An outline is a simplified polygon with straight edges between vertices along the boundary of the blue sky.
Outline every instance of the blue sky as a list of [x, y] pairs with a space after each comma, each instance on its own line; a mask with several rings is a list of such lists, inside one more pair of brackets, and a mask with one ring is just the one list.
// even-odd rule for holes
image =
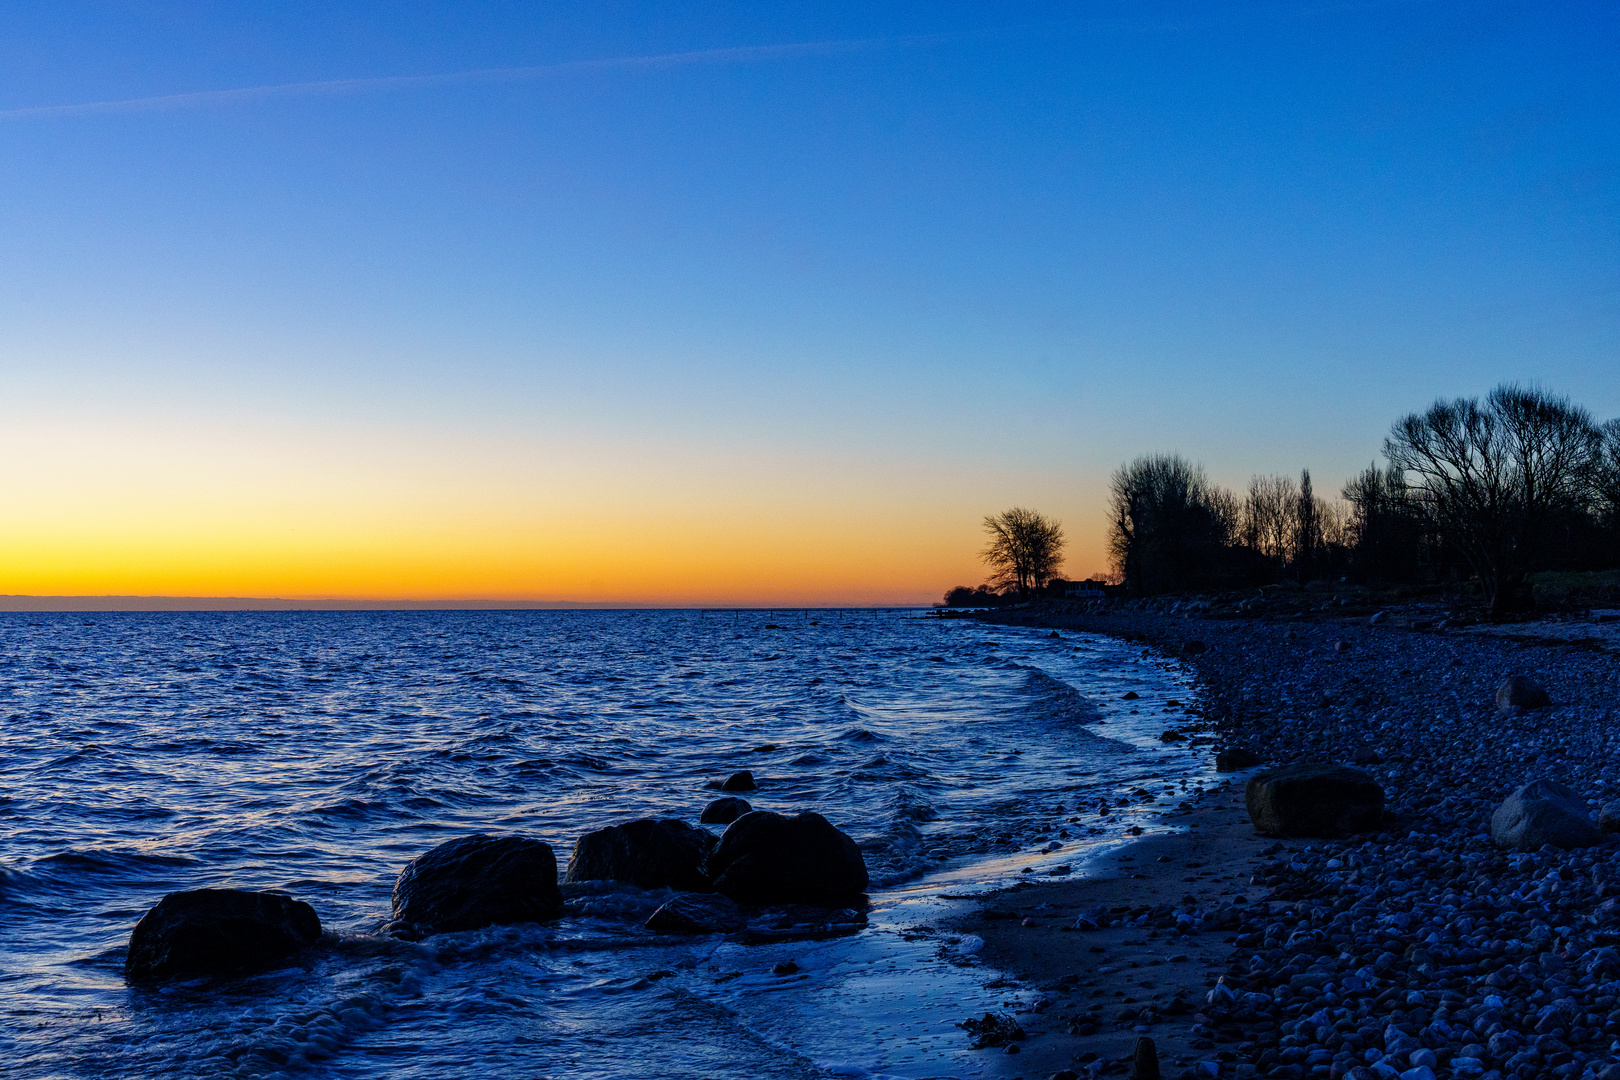
[[[278, 503], [291, 531], [317, 532], [344, 490], [377, 488], [484, 523], [478, 499], [557, 505], [607, 527], [657, 490], [671, 506], [632, 517], [650, 545], [694, 519], [750, 521], [765, 510], [836, 547], [881, 532], [871, 558], [910, 590], [968, 580], [979, 516], [1015, 503], [1035, 504], [1069, 523], [1080, 573], [1101, 567], [1101, 498], [1109, 470], [1140, 452], [1180, 449], [1228, 483], [1309, 466], [1323, 490], [1371, 460], [1391, 420], [1442, 395], [1476, 394], [1505, 379], [1537, 381], [1607, 416], [1620, 415], [1619, 14], [1612, 5], [1487, 3], [838, 5], [77, 4], [10, 6], [0, 50], [0, 413], [14, 473], [36, 478], [0, 521], [50, 544], [42, 522], [79, 491], [74, 537], [162, 536], [136, 511], [82, 512], [110, 501], [97, 460], [147, 461], [118, 482], [188, 520], [215, 503], [229, 472], [182, 464], [246, 455], [265, 462], [243, 483], [325, 495]], [[874, 582], [804, 564], [805, 595], [879, 596]], [[510, 591], [591, 591], [539, 575]], [[385, 519], [377, 509], [377, 544], [409, 544]], [[54, 578], [24, 575], [10, 591], [36, 591]]]

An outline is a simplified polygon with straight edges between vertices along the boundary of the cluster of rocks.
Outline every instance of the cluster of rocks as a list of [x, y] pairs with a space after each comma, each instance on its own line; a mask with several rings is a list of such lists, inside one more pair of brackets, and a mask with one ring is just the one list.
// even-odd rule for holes
[[[1225, 748], [1271, 764], [1362, 762], [1385, 802], [1379, 820], [1295, 830], [1267, 817], [1278, 801], [1260, 807], [1256, 823], [1284, 836], [1253, 870], [1253, 883], [1267, 891], [1256, 902], [1228, 904], [1218, 921], [1231, 928], [1232, 955], [1193, 1017], [1198, 1045], [1226, 1076], [1300, 1077], [1618, 1080], [1620, 1071], [1620, 838], [1604, 827], [1620, 821], [1620, 734], [1620, 679], [1614, 655], [1595, 648], [1366, 625], [1264, 624], [1177, 619], [1072, 617], [1059, 625], [1135, 637], [1177, 656], [1192, 637], [1208, 646], [1195, 660], [1205, 715]], [[1156, 926], [1204, 927], [1212, 912], [1170, 911], [1126, 915]], [[1339, 833], [1306, 839], [1296, 832]]]
[[[734, 796], [710, 803], [700, 820], [729, 823], [721, 836], [675, 819], [641, 819], [596, 830], [578, 838], [560, 884], [557, 861], [549, 843], [530, 837], [474, 834], [445, 842], [408, 863], [396, 880], [386, 934], [407, 940], [498, 925], [549, 921], [564, 914], [563, 884], [612, 880], [643, 889], [674, 889], [678, 895], [652, 913], [645, 926], [654, 932], [729, 933], [745, 927], [745, 909], [785, 905], [829, 909], [809, 918], [789, 911], [772, 926], [840, 928], [862, 917], [844, 905], [857, 904], [869, 881], [862, 853], [851, 838], [813, 811], [791, 816], [755, 809]], [[140, 920], [131, 935], [124, 968], [130, 981], [145, 982], [187, 975], [230, 975], [261, 970], [289, 959], [321, 938], [321, 924], [312, 906], [280, 892], [204, 889], [168, 894]]]

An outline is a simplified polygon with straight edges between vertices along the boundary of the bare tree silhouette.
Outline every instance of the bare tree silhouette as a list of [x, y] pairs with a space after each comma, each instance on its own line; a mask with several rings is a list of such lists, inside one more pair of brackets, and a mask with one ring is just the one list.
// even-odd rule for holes
[[1066, 541], [1059, 523], [1029, 509], [1013, 508], [996, 515], [986, 515], [983, 524], [992, 541], [979, 555], [992, 569], [991, 587], [1001, 589], [1016, 587], [1021, 598], [1026, 598], [1032, 588], [1038, 588], [1054, 577], [1062, 559], [1062, 550]]
[[1383, 451], [1416, 495], [1415, 504], [1437, 531], [1458, 548], [1479, 578], [1492, 618], [1499, 618], [1511, 608], [1514, 595], [1544, 549], [1548, 528], [1559, 515], [1581, 513], [1589, 503], [1594, 477], [1599, 474], [1604, 436], [1587, 412], [1564, 398], [1506, 383], [1491, 391], [1482, 404], [1478, 399], [1439, 400], [1424, 413], [1413, 413], [1394, 424]]
[[1238, 525], [1239, 511], [1235, 498], [1209, 480], [1202, 468], [1175, 454], [1155, 454], [1141, 457], [1117, 470], [1111, 481], [1110, 549], [1118, 571], [1132, 595], [1143, 595], [1203, 587], [1215, 580]]

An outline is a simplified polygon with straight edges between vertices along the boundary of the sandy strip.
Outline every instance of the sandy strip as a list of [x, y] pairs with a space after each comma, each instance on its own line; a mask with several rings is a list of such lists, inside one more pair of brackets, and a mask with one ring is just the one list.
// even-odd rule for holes
[[[1166, 821], [1182, 832], [1149, 836], [1100, 858], [1083, 876], [1056, 883], [1022, 884], [988, 896], [978, 910], [949, 921], [950, 929], [983, 937], [982, 962], [1044, 992], [1034, 1011], [1017, 1012], [1018, 1002], [1007, 1002], [1029, 1037], [1006, 1063], [1006, 1075], [1043, 1077], [1093, 1061], [1128, 1060], [1139, 1033], [1153, 1037], [1168, 1077], [1213, 1053], [1193, 1047], [1192, 1018], [1208, 990], [1226, 969], [1232, 931], [1183, 932], [1138, 927], [1074, 930], [1076, 917], [1094, 907], [1191, 906], [1206, 910], [1238, 900], [1254, 903], [1268, 890], [1249, 884], [1254, 860], [1276, 842], [1255, 834], [1243, 809], [1241, 780], [1210, 789], [1194, 801], [1192, 810], [1170, 813]], [[1123, 1010], [1151, 1007], [1160, 1018], [1148, 1026], [1117, 1018]], [[983, 1055], [1005, 1053], [988, 1047]]]

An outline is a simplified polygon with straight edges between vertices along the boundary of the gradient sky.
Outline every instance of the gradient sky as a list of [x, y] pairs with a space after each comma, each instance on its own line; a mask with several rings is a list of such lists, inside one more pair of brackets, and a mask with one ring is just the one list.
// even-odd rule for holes
[[1602, 419], [1620, 414], [1620, 12], [1610, 3], [741, 4], [83, 3], [8, 3], [0, 46], [0, 593], [567, 599], [648, 603], [794, 604], [926, 601], [982, 578], [980, 518], [1016, 504], [1060, 517], [1071, 535], [1070, 576], [1102, 570], [1107, 475], [1137, 453], [1178, 449], [1235, 487], [1254, 473], [1312, 471], [1320, 493], [1367, 465], [1398, 414], [1515, 378], [1571, 395]]

